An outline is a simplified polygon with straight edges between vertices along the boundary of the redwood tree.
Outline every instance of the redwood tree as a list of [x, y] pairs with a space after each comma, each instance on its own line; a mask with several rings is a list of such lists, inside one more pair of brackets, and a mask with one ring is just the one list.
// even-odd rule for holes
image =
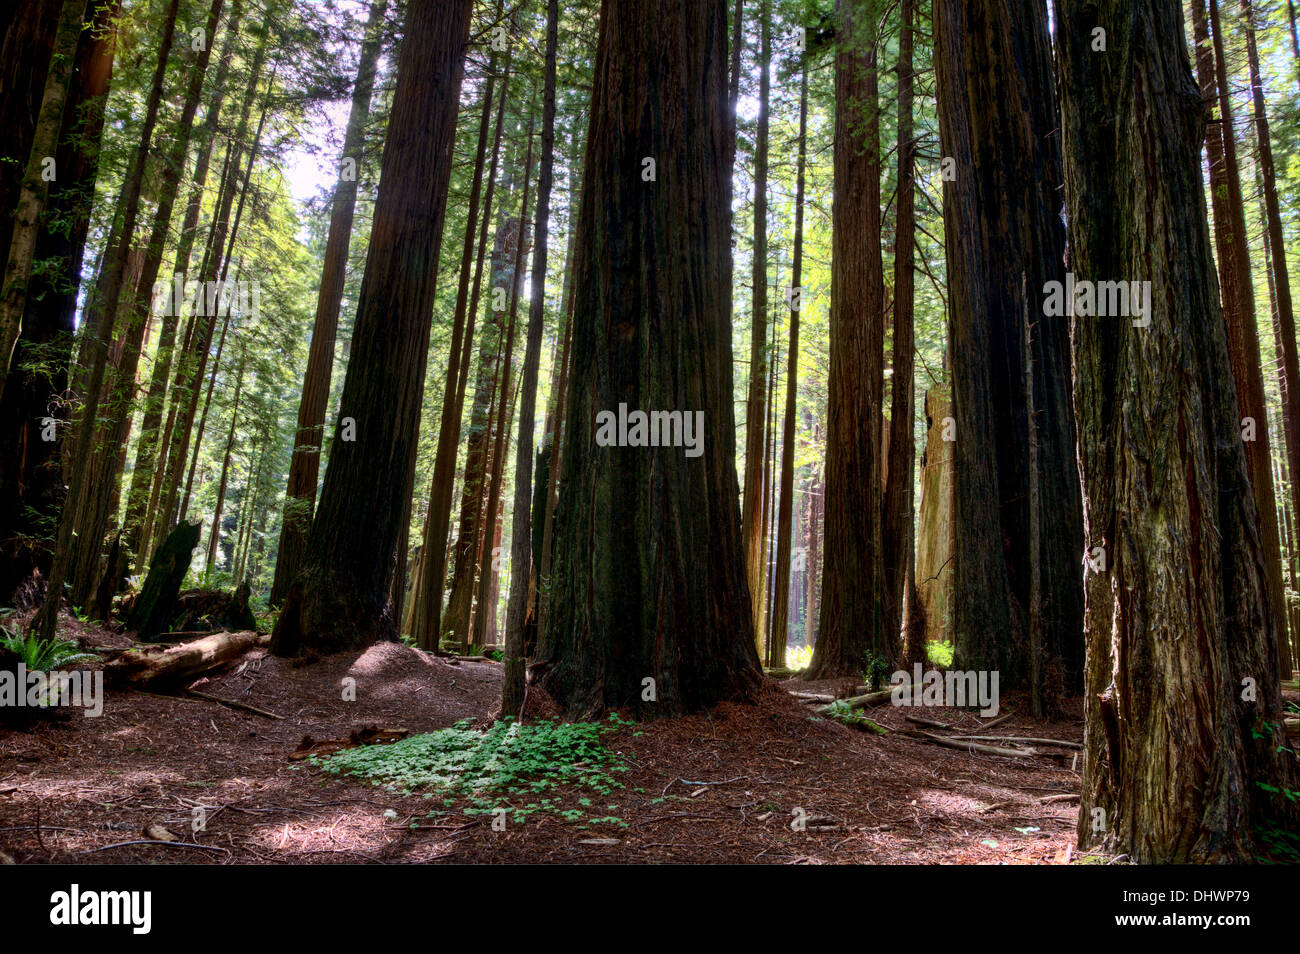
[[865, 0], [838, 0], [835, 71], [834, 185], [830, 327], [830, 368], [828, 384], [823, 583], [818, 637], [806, 679], [860, 675], [868, 669], [870, 655], [882, 653], [881, 417], [883, 382], [883, 267], [880, 243], [880, 166], [876, 10]]
[[339, 315], [341, 308], [358, 187], [356, 178], [382, 41], [387, 0], [375, 0], [371, 5], [347, 122], [338, 178], [335, 188], [308, 361], [304, 375], [274, 577], [270, 600], [278, 605], [298, 567], [306, 544], [316, 493]]
[[[1087, 543], [1107, 550], [1105, 569], [1091, 565], [1086, 576], [1086, 732], [1079, 834], [1081, 848], [1098, 845], [1142, 863], [1243, 862], [1255, 857], [1258, 827], [1271, 821], [1294, 831], [1298, 811], [1276, 789], [1297, 787], [1295, 757], [1282, 736], [1275, 619], [1269, 608], [1264, 558], [1242, 442], [1223, 316], [1219, 303], [1200, 168], [1208, 107], [1191, 75], [1179, 0], [1060, 0], [1057, 24], [1071, 265], [1079, 280], [1150, 280], [1153, 307], [1148, 328], [1123, 319], [1075, 317], [1071, 325]], [[1104, 29], [1105, 53], [1092, 47]]]
[[[1077, 687], [1083, 662], [1081, 565], [1084, 553], [1074, 431], [1069, 394], [1069, 350], [1064, 323], [1044, 317], [1042, 293], [1047, 282], [1064, 280], [1064, 227], [1060, 216], [1062, 175], [1046, 11], [1040, 0], [938, 0], [934, 6], [935, 59], [943, 156], [952, 162], [944, 198], [954, 416], [955, 651], [960, 668], [999, 671], [1002, 687], [1029, 686], [1036, 671], [1044, 675], [1032, 685], [1034, 708], [1055, 698], [1044, 684]], [[1031, 473], [1030, 413], [1037, 442], [1036, 466]], [[1037, 636], [1044, 657], [1034, 661], [1030, 649]], [[1032, 411], [1025, 384], [1027, 371], [1032, 382]], [[1035, 523], [1037, 548], [1028, 545]], [[1032, 337], [1026, 369], [1026, 335]]]
[[[544, 689], [574, 716], [627, 705], [661, 713], [696, 709], [756, 692], [760, 678], [741, 544], [732, 396], [729, 146], [731, 123], [727, 113], [727, 5], [725, 0], [604, 0], [602, 11], [575, 257], [572, 365], [559, 498], [550, 612], [532, 670]], [[597, 413], [632, 408], [704, 414], [700, 456], [687, 456], [685, 446], [601, 446], [596, 442]]]
[[292, 656], [306, 649], [324, 652], [341, 651], [397, 635], [389, 594], [404, 502], [412, 495], [411, 457], [417, 438], [438, 262], [472, 0], [410, 0], [397, 68], [397, 77], [365, 272], [360, 289], [352, 347], [329, 464], [301, 571], [291, 584], [273, 635], [273, 652]]

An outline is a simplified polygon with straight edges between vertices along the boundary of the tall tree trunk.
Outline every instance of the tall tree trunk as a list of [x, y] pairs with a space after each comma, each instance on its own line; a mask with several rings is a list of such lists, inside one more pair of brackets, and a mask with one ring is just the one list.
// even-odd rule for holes
[[228, 432], [212, 521], [204, 576], [207, 581], [213, 573], [218, 553], [222, 515], [235, 439], [236, 427], [239, 415], [239, 404], [247, 355], [241, 354], [241, 358], [236, 376], [235, 390], [231, 410], [231, 420]]
[[1038, 440], [1037, 497], [1040, 546], [1032, 553], [1027, 545], [1031, 523], [1025, 360], [1026, 314], [1043, 314], [1039, 296], [1049, 282], [1064, 282], [1064, 226], [1060, 218], [1062, 177], [1047, 18], [1039, 0], [937, 0], [935, 7], [935, 58], [943, 155], [952, 161], [954, 180], [945, 183], [944, 203], [955, 426], [954, 461], [955, 609], [956, 664], [964, 669], [1000, 672], [1000, 686], [1030, 688], [1035, 707], [1057, 701], [1031, 680], [1029, 621], [1034, 566], [1041, 579], [1043, 660], [1038, 668], [1053, 686], [1077, 689], [1083, 667], [1081, 562], [1083, 541], [1066, 332], [1060, 320], [1039, 321], [1031, 348]]
[[84, 318], [93, 347], [73, 453], [69, 457], [70, 481], [64, 508], [60, 516], [46, 596], [40, 611], [32, 619], [31, 628], [42, 640], [54, 637], [79, 514], [76, 504], [91, 473], [92, 451], [95, 444], [100, 398], [113, 328], [112, 314], [122, 291], [126, 267], [126, 248], [134, 231], [149, 150], [162, 96], [166, 66], [174, 39], [179, 0], [171, 0], [168, 6], [140, 134], [140, 142], [125, 181], [122, 215], [121, 242], [108, 249], [101, 272], [106, 280], [93, 290], [87, 303]]
[[[94, 465], [97, 479], [83, 483], [86, 493], [78, 503], [81, 514], [70, 578], [73, 605], [85, 605], [99, 583], [101, 546], [112, 522], [117, 500], [116, 464], [126, 446], [135, 402], [137, 372], [153, 298], [154, 285], [162, 263], [176, 199], [213, 44], [207, 41], [188, 68], [188, 87], [168, 152], [159, 164], [155, 211], [150, 233], [137, 276], [116, 313], [124, 338], [129, 341], [116, 370], [107, 403], [102, 407], [97, 424], [104, 432], [94, 452], [99, 459]], [[213, 38], [222, 14], [223, 0], [211, 0], [205, 26], [207, 38]]]
[[273, 635], [272, 650], [279, 655], [295, 655], [308, 648], [320, 652], [343, 651], [396, 635], [389, 591], [403, 505], [412, 495], [411, 451], [416, 443], [437, 271], [471, 8], [470, 0], [410, 0], [397, 69], [397, 78], [366, 267], [359, 296], [355, 330], [336, 431], [320, 501], [300, 573], [291, 584]]
[[383, 36], [387, 0], [376, 0], [371, 4], [354, 87], [334, 194], [307, 367], [304, 375], [273, 583], [269, 600], [279, 606], [302, 560], [315, 502], [339, 316], [341, 308], [357, 195], [357, 176]]
[[0, 128], [5, 130], [6, 135], [0, 149], [0, 213], [0, 262], [7, 262], [9, 245], [12, 234], [12, 220], [23, 186], [23, 178], [37, 124], [62, 5], [44, 0], [18, 0], [0, 8]]
[[[147, 560], [153, 548], [166, 538], [176, 513], [177, 500], [188, 454], [194, 417], [217, 315], [203, 313], [192, 315], [188, 326], [181, 358], [177, 365], [168, 417], [159, 446], [155, 482], [151, 492], [138, 559]], [[227, 248], [233, 249], [238, 232], [239, 217], [245, 202], [267, 112], [265, 104], [249, 151], [248, 174], [241, 177], [242, 150], [247, 138], [253, 103], [256, 98], [269, 35], [267, 31], [253, 58], [248, 88], [241, 107], [234, 140], [227, 152], [221, 188], [198, 274], [201, 289], [210, 281], [224, 281], [229, 263]], [[231, 216], [237, 190], [239, 203], [232, 228]]]
[[[182, 309], [180, 300], [176, 300], [164, 313], [150, 378], [149, 389], [143, 405], [142, 422], [130, 487], [128, 491], [123, 537], [127, 549], [134, 554], [141, 554], [141, 538], [156, 466], [160, 430], [175, 354], [177, 333]], [[179, 280], [182, 290], [186, 281], [213, 150], [241, 16], [242, 2], [236, 0], [232, 5], [227, 34], [214, 83], [212, 96], [200, 135], [195, 167], [189, 188], [189, 196], [173, 265], [173, 290]], [[150, 554], [142, 554], [147, 562]]]
[[[52, 184], [33, 261], [58, 263], [30, 277], [22, 332], [15, 350], [13, 369], [0, 398], [0, 445], [11, 450], [0, 457], [0, 497], [13, 503], [0, 509], [0, 602], [8, 603], [16, 587], [37, 569], [47, 576], [53, 556], [45, 543], [49, 527], [56, 526], [64, 492], [58, 441], [43, 440], [48, 427], [68, 428], [68, 406], [61, 395], [67, 389], [82, 265], [98, 167], [106, 96], [113, 66], [120, 0], [97, 5], [92, 23], [80, 36], [72, 88], [67, 99], [55, 159], [61, 174]], [[5, 127], [16, 145], [31, 145], [16, 124]]]
[[[231, 315], [228, 308], [206, 308], [203, 322], [196, 319], [196, 344], [192, 352], [192, 369], [181, 387], [179, 396], [183, 402], [173, 432], [165, 483], [159, 504], [160, 529], [167, 532], [173, 523], [186, 515], [195, 469], [203, 435], [203, 422], [194, 432], [200, 396], [207, 371], [212, 340], [218, 318], [223, 318], [213, 370], [214, 375], [220, 358]], [[214, 280], [219, 288], [225, 287], [252, 181], [252, 174], [259, 155], [261, 139], [270, 103], [265, 101], [248, 153], [247, 165], [241, 168], [238, 158], [234, 165], [235, 177], [231, 185], [239, 183], [239, 197], [227, 235], [225, 215], [219, 219], [201, 276], [202, 285]], [[207, 392], [210, 401], [212, 387], [210, 383]], [[272, 88], [268, 83], [268, 98]]]
[[[490, 208], [485, 208], [481, 229], [478, 222], [479, 203], [483, 180], [494, 94], [496, 56], [492, 57], [483, 97], [480, 118], [475, 170], [471, 188], [459, 274], [459, 281], [437, 447], [423, 535], [424, 542], [419, 593], [412, 619], [412, 636], [423, 650], [436, 650], [444, 584], [447, 547], [463, 401], [463, 382], [468, 379], [461, 369], [472, 353], [473, 311], [468, 308], [471, 272], [477, 234], [479, 254], [473, 273], [476, 294], [481, 271]], [[501, 130], [499, 120], [493, 149], [492, 172], [493, 179]]]
[[[1175, 0], [1060, 0], [1057, 24], [1071, 263], [1079, 280], [1150, 280], [1152, 309], [1148, 328], [1112, 318], [1075, 317], [1071, 322], [1087, 542], [1106, 548], [1106, 566], [1090, 565], [1086, 575], [1086, 731], [1079, 845], [1129, 854], [1137, 863], [1244, 862], [1256, 856], [1256, 827], [1276, 819], [1283, 829], [1295, 830], [1297, 809], [1263, 787], [1297, 788], [1295, 762], [1282, 737], [1275, 625], [1268, 601], [1265, 565], [1231, 380], [1226, 331], [1216, 292], [1199, 158], [1208, 111], [1187, 63], [1182, 5]], [[1092, 51], [1096, 29], [1104, 23], [1106, 53]]]
[[[1206, 147], [1209, 160], [1215, 242], [1218, 255], [1222, 310], [1228, 333], [1228, 347], [1247, 460], [1264, 549], [1269, 597], [1276, 624], [1285, 633], [1286, 618], [1267, 417], [1252, 274], [1245, 220], [1244, 202], [1234, 129], [1234, 121], [1217, 0], [1209, 1], [1209, 24], [1213, 31], [1212, 43], [1206, 30], [1204, 0], [1192, 4], [1194, 38], [1197, 44], [1197, 67], [1203, 98], [1220, 106], [1220, 121], [1207, 126]], [[1290, 672], [1289, 657], [1283, 672]], [[1282, 638], [1280, 648], [1288, 646]]]
[[766, 0], [760, 3], [759, 106], [754, 161], [754, 202], [749, 386], [746, 404], [744, 493], [742, 501], [742, 538], [745, 548], [747, 576], [752, 602], [756, 648], [761, 655], [765, 638], [765, 625], [766, 566], [764, 559], [764, 473], [767, 456], [767, 276], [767, 177], [769, 114], [770, 27]]
[[[556, 556], [550, 624], [540, 638], [534, 671], [544, 689], [572, 715], [627, 705], [662, 713], [708, 707], [722, 699], [750, 697], [760, 680], [741, 544], [732, 399], [730, 213], [728, 142], [725, 0], [651, 0], [635, 4], [607, 0], [602, 9], [574, 271], [573, 362], [560, 497], [556, 517]], [[686, 456], [687, 447], [615, 447], [598, 445], [596, 413], [617, 414], [620, 403], [634, 409], [703, 414], [706, 426], [698, 456]]]
[[784, 668], [788, 626], [791, 566], [794, 461], [797, 449], [795, 436], [801, 296], [807, 120], [807, 64], [801, 64], [798, 158], [796, 169], [795, 221], [790, 300], [790, 320], [778, 514], [775, 593], [770, 640], [770, 665]]
[[819, 568], [819, 559], [820, 549], [819, 530], [823, 498], [819, 474], [815, 470], [809, 482], [809, 512], [805, 580], [805, 646], [811, 650], [815, 645], [818, 604], [817, 594], [820, 577]]
[[879, 124], [876, 23], [873, 10], [862, 0], [838, 0], [835, 70], [834, 186], [830, 334], [830, 369], [828, 387], [823, 578], [818, 638], [805, 678], [816, 679], [863, 674], [867, 669], [870, 655], [883, 649], [881, 554], [881, 426], [884, 292], [881, 249]]
[[[550, 608], [549, 594], [554, 556], [554, 522], [562, 457], [562, 448], [565, 441], [564, 421], [567, 411], [568, 387], [571, 371], [573, 280], [576, 240], [575, 222], [570, 218], [565, 267], [565, 278], [561, 311], [564, 323], [563, 340], [558, 367], [552, 383], [553, 413], [550, 430], [551, 438], [547, 466], [547, 485], [543, 505], [543, 522], [537, 580], [536, 621], [530, 652], [536, 648], [536, 634], [544, 631], [548, 623]], [[576, 209], [579, 195], [577, 166], [583, 150], [579, 147], [579, 133], [575, 130], [572, 143], [569, 188], [569, 209]]]
[[[504, 521], [504, 506], [502, 495], [506, 456], [514, 419], [514, 400], [519, 390], [517, 386], [505, 391], [491, 469], [488, 498], [483, 517], [484, 534], [479, 570], [477, 608], [473, 622], [471, 647], [481, 651], [483, 647], [496, 642], [500, 571], [503, 553], [501, 544]], [[507, 357], [504, 375], [508, 385], [512, 363], [511, 358]], [[511, 341], [516, 322], [512, 321]]]
[[775, 532], [776, 510], [776, 406], [777, 372], [781, 358], [777, 344], [780, 323], [774, 320], [771, 325], [771, 336], [767, 343], [768, 371], [763, 412], [764, 425], [763, 461], [761, 478], [762, 496], [759, 568], [759, 590], [750, 597], [757, 607], [755, 628], [756, 632], [756, 648], [761, 659], [770, 660], [772, 645], [768, 625], [771, 619], [773, 575], [772, 548]]
[[505, 469], [505, 456], [508, 445], [507, 437], [513, 421], [513, 399], [517, 390], [512, 393], [511, 386], [519, 293], [518, 279], [522, 278], [524, 258], [524, 225], [528, 220], [528, 206], [532, 165], [535, 118], [530, 105], [524, 178], [519, 218], [520, 226], [520, 241], [516, 244], [513, 273], [517, 280], [512, 293], [500, 388], [501, 400], [497, 417], [497, 427], [492, 455], [487, 504], [483, 511], [484, 541], [479, 567], [478, 612], [474, 625], [473, 645], [486, 646], [489, 619], [494, 619], [496, 603], [490, 598], [499, 564], [499, 551], [495, 542], [499, 532], [496, 517]]
[[[493, 401], [499, 401], [502, 362], [509, 312], [517, 296], [522, 277], [515, 268], [518, 244], [526, 242], [524, 222], [505, 215], [497, 228], [493, 245], [490, 280], [492, 293], [487, 322], [480, 337], [478, 366], [466, 444], [458, 536], [454, 554], [452, 584], [440, 629], [441, 636], [453, 647], [460, 648], [468, 643], [475, 590], [474, 582], [486, 519], [484, 509], [489, 477], [487, 464], [492, 441]], [[506, 169], [513, 168], [507, 156]]]
[[543, 332], [550, 204], [553, 177], [556, 82], [556, 56], [558, 37], [558, 0], [548, 0], [546, 52], [538, 195], [535, 216], [531, 292], [525, 356], [522, 374], [511, 537], [511, 567], [506, 622], [502, 714], [511, 713], [522, 707], [524, 688], [524, 631], [527, 617], [534, 604], [535, 584], [532, 562], [532, 527], [530, 517], [532, 498], [533, 441], [537, 383]]
[[[1242, 11], [1245, 22], [1255, 127], [1267, 222], [1268, 244], [1274, 251], [1269, 260], [1282, 348], [1279, 358], [1282, 365], [1284, 387], [1281, 394], [1286, 459], [1292, 476], [1291, 491], [1293, 511], [1300, 516], [1300, 480], [1294, 479], [1300, 472], [1300, 356], [1297, 352], [1297, 336], [1283, 228], [1277, 191], [1276, 174], [1262, 81], [1251, 0], [1242, 0]], [[1294, 666], [1289, 644], [1285, 637], [1286, 627], [1282, 625], [1279, 649], [1279, 659], [1284, 677], [1288, 678]], [[1273, 536], [1277, 537], [1274, 501], [1271, 476], [1268, 481], [1267, 511], [1273, 525]], [[1268, 468], [1269, 456], [1266, 444], [1252, 450]], [[1275, 582], [1280, 591], [1281, 577], [1280, 569]], [[1268, 529], [1264, 527], [1266, 548], [1269, 544]]]
[[912, 131], [914, 14], [915, 0], [901, 0], [898, 75], [898, 162], [893, 305], [893, 342], [889, 444], [882, 530], [884, 565], [884, 635], [892, 666], [903, 665], [901, 633], [914, 517], [914, 324], [914, 284], [915, 188], [913, 178], [915, 145]]

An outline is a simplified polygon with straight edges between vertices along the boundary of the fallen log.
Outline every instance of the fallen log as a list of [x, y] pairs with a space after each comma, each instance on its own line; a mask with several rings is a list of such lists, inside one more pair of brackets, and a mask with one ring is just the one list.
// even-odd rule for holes
[[889, 734], [892, 730], [866, 717], [855, 711], [831, 716], [847, 726], [879, 735]]
[[789, 691], [789, 694], [793, 697], [807, 703], [815, 703], [827, 704], [835, 702], [835, 697], [830, 695]]
[[[910, 683], [900, 687], [893, 687], [839, 700], [838, 702], [846, 705], [851, 709], [856, 709], [883, 704], [890, 701], [896, 689], [901, 688], [904, 697], [913, 689]], [[830, 705], [817, 709], [818, 714], [830, 714]]]
[[1067, 793], [1048, 796], [1040, 799], [1041, 804], [1049, 804], [1067, 802], [1075, 802], [1080, 800], [1080, 794], [1076, 793]]
[[105, 677], [110, 683], [136, 688], [175, 686], [195, 679], [238, 659], [251, 648], [269, 643], [269, 637], [250, 632], [219, 633], [183, 644], [166, 648], [133, 649], [106, 663], [104, 667]]

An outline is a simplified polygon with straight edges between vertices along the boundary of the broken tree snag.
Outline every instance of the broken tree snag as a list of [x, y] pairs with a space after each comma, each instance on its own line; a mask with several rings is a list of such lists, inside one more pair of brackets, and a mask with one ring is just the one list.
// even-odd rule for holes
[[920, 466], [920, 497], [915, 575], [919, 601], [924, 621], [924, 638], [926, 642], [952, 642], [953, 578], [953, 489], [952, 450], [955, 433], [950, 400], [945, 390], [933, 389], [926, 392], [924, 403], [927, 426], [926, 442]]
[[268, 644], [269, 639], [254, 632], [226, 633], [222, 632], [180, 645], [167, 648], [149, 648], [129, 651], [104, 665], [105, 678], [112, 683], [138, 689], [145, 688], [174, 687], [197, 678], [236, 660], [251, 648]]
[[170, 629], [171, 618], [200, 533], [200, 524], [181, 521], [169, 534], [153, 556], [148, 574], [127, 624], [129, 629], [137, 630], [141, 641], [149, 641], [165, 630]]

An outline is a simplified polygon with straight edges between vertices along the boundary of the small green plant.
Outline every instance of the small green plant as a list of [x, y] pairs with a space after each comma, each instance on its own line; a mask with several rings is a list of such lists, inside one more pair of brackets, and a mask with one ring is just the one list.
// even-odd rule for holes
[[34, 634], [22, 635], [0, 626], [0, 646], [18, 656], [20, 661], [30, 671], [47, 672], [73, 663], [97, 658], [94, 654], [81, 652], [74, 641], [62, 640], [55, 637], [48, 640], [38, 639]]
[[889, 660], [884, 656], [870, 651], [867, 656], [867, 665], [863, 677], [865, 682], [874, 690], [880, 689], [890, 672]]
[[942, 669], [950, 668], [954, 660], [954, 644], [950, 641], [931, 641], [926, 644], [925, 650], [927, 659], [935, 666]]
[[612, 714], [603, 722], [569, 723], [545, 721], [522, 726], [507, 718], [484, 730], [472, 728], [470, 720], [463, 720], [448, 728], [383, 745], [353, 748], [309, 761], [328, 772], [365, 779], [400, 794], [422, 791], [429, 798], [440, 796], [447, 807], [464, 802], [463, 813], [482, 816], [506, 807], [517, 822], [538, 811], [551, 811], [569, 819], [577, 809], [561, 812], [556, 797], [520, 802], [570, 785], [602, 796], [624, 787], [614, 774], [629, 770], [603, 743], [603, 737], [633, 723]]
[[831, 703], [826, 714], [830, 717], [848, 726], [865, 730], [877, 734], [885, 734], [889, 731], [879, 724], [863, 715], [857, 710], [848, 705], [846, 701], [841, 699]]
[[497, 649], [486, 650], [484, 654], [486, 657], [498, 662], [504, 661], [504, 651]]

